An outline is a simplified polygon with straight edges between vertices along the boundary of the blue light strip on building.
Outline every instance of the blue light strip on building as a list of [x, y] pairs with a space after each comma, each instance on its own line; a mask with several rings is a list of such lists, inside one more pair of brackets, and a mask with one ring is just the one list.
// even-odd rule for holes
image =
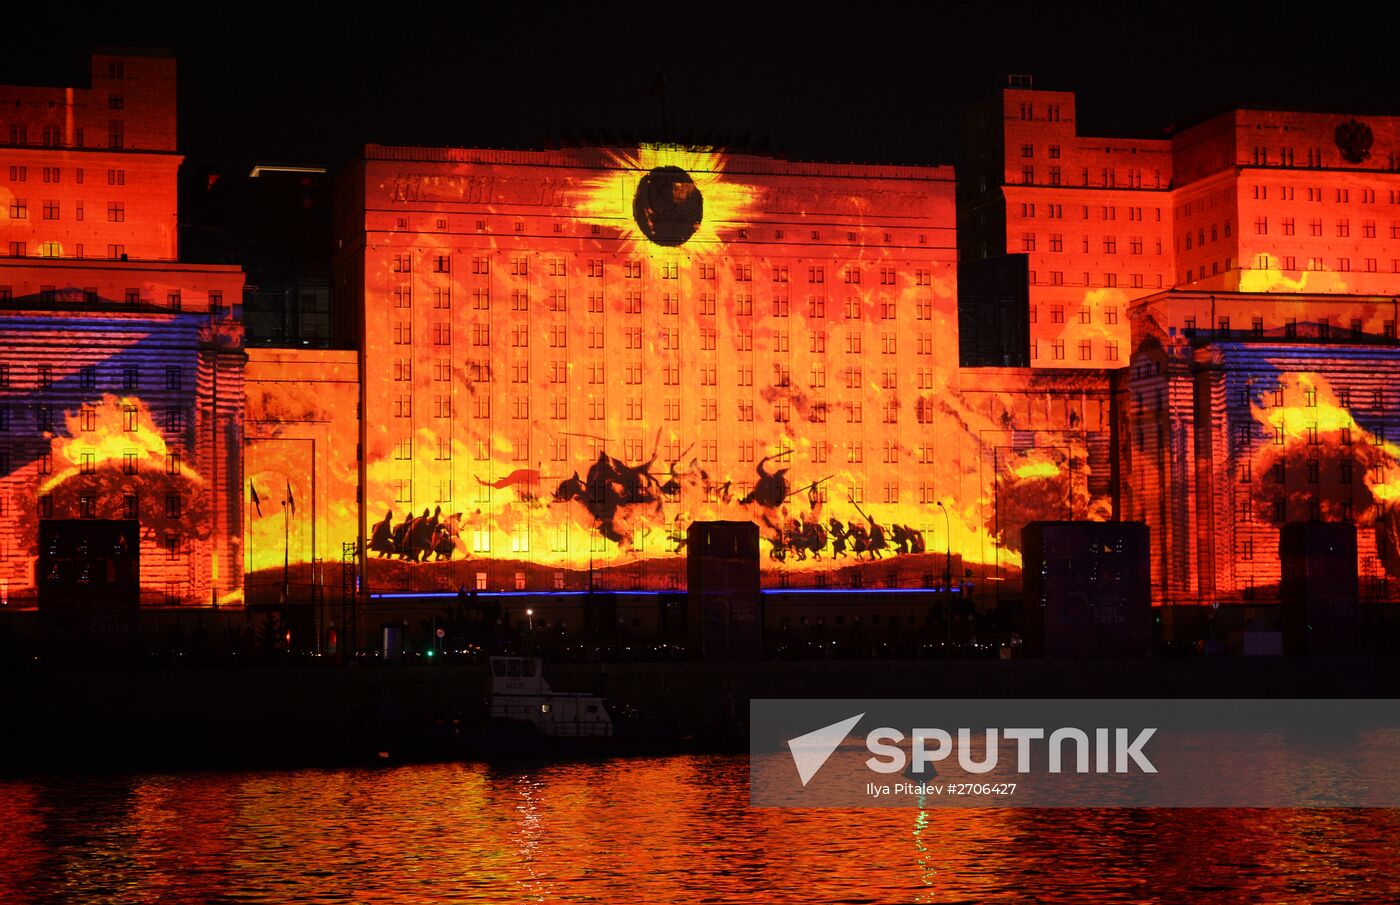
[[[681, 596], [685, 591], [596, 590], [592, 591], [483, 591], [467, 592], [479, 598], [533, 598], [582, 597], [607, 595], [618, 596], [655, 597], [664, 595]], [[816, 596], [833, 595], [848, 596], [853, 594], [864, 595], [887, 595], [942, 594], [946, 590], [940, 587], [925, 588], [791, 589], [759, 589], [762, 595], [795, 595]], [[390, 592], [370, 593], [369, 598], [376, 600], [397, 600], [450, 599], [459, 597], [460, 592], [447, 591], [443, 592]], [[965, 586], [969, 592], [973, 590], [973, 584], [969, 583]], [[962, 587], [954, 587], [953, 592], [961, 591]]]

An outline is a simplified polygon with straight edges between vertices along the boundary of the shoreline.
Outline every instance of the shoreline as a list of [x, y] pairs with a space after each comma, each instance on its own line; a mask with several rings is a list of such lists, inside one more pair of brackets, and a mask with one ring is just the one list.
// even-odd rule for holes
[[[393, 745], [395, 727], [427, 724], [486, 695], [489, 681], [485, 664], [375, 665], [109, 669], [22, 669], [0, 672], [0, 693], [10, 702], [0, 723], [0, 776], [11, 778], [35, 773], [361, 766], [397, 761], [377, 754]], [[546, 675], [556, 689], [594, 692], [668, 723], [695, 740], [685, 750], [745, 752], [749, 700], [755, 698], [844, 698], [857, 689], [864, 698], [1400, 698], [1400, 657], [1357, 657], [1217, 657], [1080, 660], [796, 660], [741, 663], [643, 662], [546, 664]]]

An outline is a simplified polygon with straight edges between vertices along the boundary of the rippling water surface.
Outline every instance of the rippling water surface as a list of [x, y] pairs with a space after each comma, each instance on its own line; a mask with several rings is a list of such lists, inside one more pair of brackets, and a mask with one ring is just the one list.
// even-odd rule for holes
[[1396, 901], [1400, 896], [1400, 814], [1394, 811], [1130, 810], [760, 810], [747, 807], [747, 758], [697, 756], [503, 768], [464, 764], [352, 770], [36, 779], [0, 784], [0, 902], [166, 903], [707, 902], [1251, 902]]

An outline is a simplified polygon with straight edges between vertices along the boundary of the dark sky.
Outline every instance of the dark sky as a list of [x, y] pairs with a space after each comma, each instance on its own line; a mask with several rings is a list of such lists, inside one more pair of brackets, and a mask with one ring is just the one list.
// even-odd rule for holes
[[90, 47], [103, 43], [167, 46], [180, 58], [180, 148], [198, 167], [241, 167], [254, 161], [341, 164], [364, 142], [536, 148], [589, 135], [659, 135], [663, 97], [654, 90], [659, 69], [666, 73], [665, 106], [670, 135], [689, 140], [736, 135], [802, 159], [916, 163], [957, 163], [965, 106], [990, 92], [1009, 72], [1034, 73], [1037, 86], [1077, 90], [1082, 131], [1153, 136], [1229, 105], [1247, 104], [1400, 113], [1399, 55], [1383, 7], [1332, 3], [1296, 4], [1090, 6], [1070, 3], [922, 5], [840, 4], [823, 13], [817, 6], [732, 3], [538, 4], [385, 2], [373, 17], [348, 17], [330, 4], [313, 11], [259, 4], [184, 6], [169, 16], [138, 5], [112, 4], [85, 12], [53, 3], [54, 12], [7, 13], [6, 52], [0, 59], [0, 83], [77, 84]]

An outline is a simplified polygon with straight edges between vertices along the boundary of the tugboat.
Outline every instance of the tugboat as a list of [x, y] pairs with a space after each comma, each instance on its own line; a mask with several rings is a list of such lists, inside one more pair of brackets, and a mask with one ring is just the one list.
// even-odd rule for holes
[[687, 740], [659, 721], [642, 718], [593, 693], [554, 691], [543, 676], [542, 661], [539, 657], [494, 656], [490, 658], [491, 685], [486, 707], [466, 713], [444, 714], [418, 731], [401, 732], [398, 750], [381, 752], [380, 758], [420, 760], [490, 759], [508, 756], [534, 756], [550, 758], [582, 758], [676, 753], [685, 749]]
[[490, 716], [492, 721], [517, 724], [515, 728], [531, 727], [542, 738], [606, 739], [615, 737], [615, 725], [605, 700], [589, 693], [554, 692], [542, 674], [542, 659], [534, 657], [494, 656], [490, 658], [491, 677]]

